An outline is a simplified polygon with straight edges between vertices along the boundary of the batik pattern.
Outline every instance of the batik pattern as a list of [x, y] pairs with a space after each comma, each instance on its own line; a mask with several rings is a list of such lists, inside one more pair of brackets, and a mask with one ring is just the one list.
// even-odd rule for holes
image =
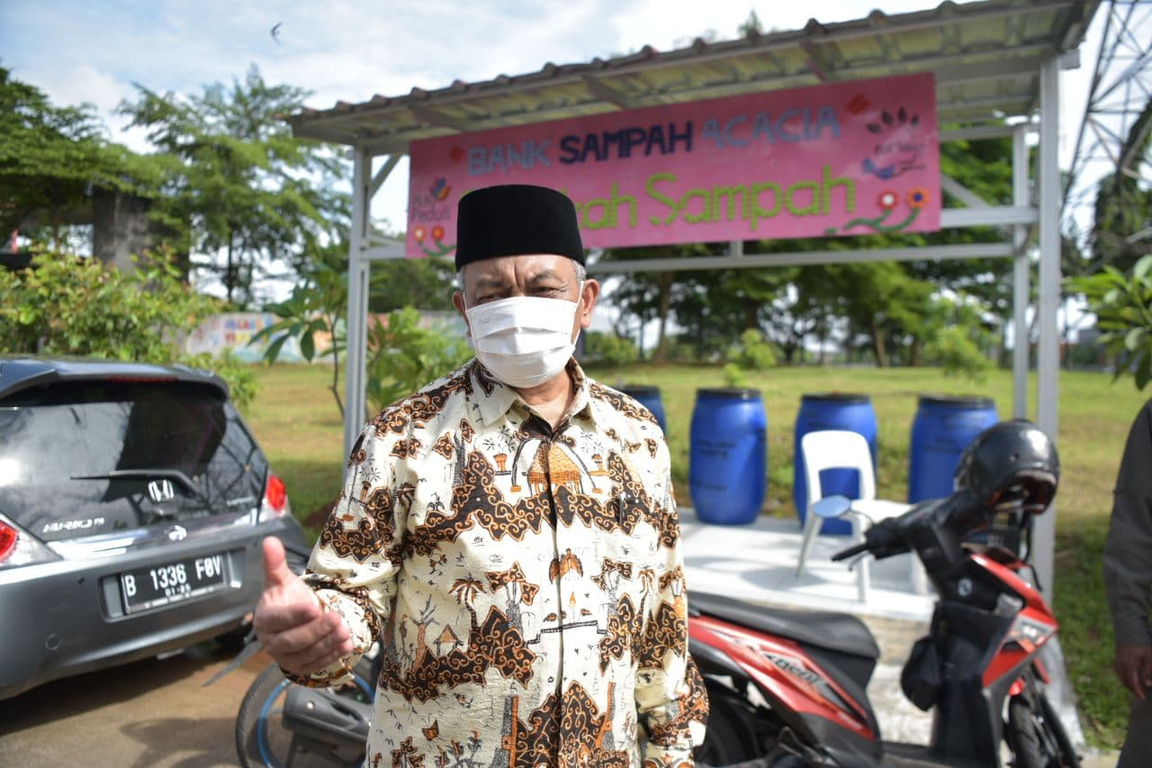
[[708, 709], [703, 684], [687, 653], [687, 618], [680, 538], [665, 442], [652, 414], [629, 397], [587, 379], [573, 360], [568, 368], [577, 386], [569, 415], [555, 431], [475, 361], [383, 411], [366, 426], [350, 455], [344, 490], [322, 532], [306, 578], [327, 606], [343, 615], [353, 634], [357, 653], [303, 682], [318, 686], [340, 680], [379, 634], [384, 654], [368, 748], [369, 766], [657, 766], [691, 764], [691, 750], [701, 739]]

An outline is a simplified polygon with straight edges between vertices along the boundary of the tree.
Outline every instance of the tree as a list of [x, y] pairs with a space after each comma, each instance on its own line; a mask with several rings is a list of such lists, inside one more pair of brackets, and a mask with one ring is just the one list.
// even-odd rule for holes
[[1097, 315], [1097, 326], [1103, 333], [1099, 340], [1116, 360], [1115, 378], [1131, 373], [1137, 388], [1142, 390], [1152, 379], [1152, 254], [1147, 254], [1138, 260], [1128, 275], [1111, 266], [1105, 266], [1103, 270], [1093, 275], [1074, 278], [1067, 281], [1072, 288], [1084, 294], [1088, 302], [1089, 310]]
[[[619, 309], [623, 318], [631, 316], [640, 321], [641, 327], [652, 319], [660, 320], [657, 345], [654, 361], [662, 362], [666, 359], [668, 321], [673, 312], [673, 308], [689, 300], [688, 294], [695, 289], [683, 279], [683, 273], [665, 273], [644, 272], [631, 275], [613, 290], [608, 297]], [[603, 257], [607, 261], [655, 259], [660, 258], [681, 258], [716, 254], [724, 244], [694, 243], [690, 244], [606, 250]]]
[[444, 333], [442, 329], [423, 326], [419, 313], [413, 307], [404, 307], [372, 322], [368, 333], [367, 392], [368, 400], [373, 410], [378, 410], [415, 391], [440, 376], [466, 362], [473, 354], [463, 340]]
[[[454, 265], [450, 260], [439, 258], [421, 258], [417, 259], [393, 259], [373, 262], [371, 269], [371, 280], [369, 298], [369, 307], [372, 312], [390, 312], [409, 305], [424, 310], [454, 311], [451, 297], [454, 290], [455, 272]], [[346, 261], [347, 248], [343, 248], [343, 254]]]
[[163, 174], [163, 161], [144, 158], [104, 138], [104, 128], [90, 104], [73, 107], [54, 107], [42, 91], [12, 78], [8, 70], [0, 66], [0, 234], [5, 236], [16, 228], [33, 241], [53, 245], [57, 252], [63, 250], [64, 230], [75, 217], [75, 213], [90, 203], [94, 189], [128, 192], [140, 196], [153, 196]]
[[[638, 273], [625, 276], [610, 290], [605, 292], [605, 299], [618, 309], [619, 314], [614, 324], [614, 329], [618, 337], [624, 338], [629, 336], [630, 321], [636, 321], [642, 329], [658, 315], [662, 300], [672, 283], [672, 273]], [[658, 337], [655, 359], [660, 362], [666, 359], [665, 321], [661, 325]]]
[[767, 334], [781, 350], [787, 363], [792, 363], [803, 352], [805, 339], [813, 333], [820, 339], [821, 349], [831, 333], [835, 321], [834, 312], [835, 296], [821, 268], [808, 266], [792, 268], [790, 284], [773, 303], [769, 310]]
[[754, 9], [750, 11], [746, 20], [739, 25], [738, 30], [739, 35], [745, 37], [757, 36], [764, 32], [762, 24]]
[[479, 625], [474, 605], [479, 593], [486, 592], [483, 582], [470, 576], [457, 578], [453, 583], [449, 592], [454, 595], [458, 602], [466, 607], [471, 616], [471, 627], [475, 629]]
[[[265, 360], [270, 364], [276, 361], [285, 343], [291, 338], [298, 339], [301, 355], [310, 363], [318, 352], [331, 358], [332, 366], [332, 378], [330, 389], [343, 418], [344, 408], [339, 387], [339, 377], [341, 366], [341, 353], [346, 344], [345, 335], [339, 332], [338, 322], [346, 315], [348, 300], [347, 270], [332, 266], [329, 262], [338, 257], [339, 245], [325, 249], [329, 259], [317, 258], [302, 270], [302, 283], [294, 287], [291, 296], [285, 301], [265, 307], [279, 317], [280, 321], [261, 330], [251, 339], [250, 344], [267, 338], [272, 340], [264, 354]], [[324, 350], [318, 348], [317, 339], [325, 335], [330, 342]]]
[[838, 296], [835, 305], [853, 326], [868, 337], [878, 367], [887, 367], [890, 362], [891, 340], [908, 334], [921, 320], [929, 298], [936, 288], [934, 284], [911, 277], [900, 263], [893, 262], [833, 264], [825, 271], [825, 279], [835, 286]]
[[982, 303], [962, 294], [953, 299], [943, 296], [936, 296], [930, 301], [920, 327], [921, 334], [917, 339], [923, 342], [929, 361], [940, 366], [946, 375], [960, 375], [981, 382], [992, 365], [990, 356], [996, 337], [988, 323]]
[[592, 331], [584, 331], [584, 357], [589, 362], [615, 366], [623, 366], [635, 363], [639, 356], [636, 345], [630, 339], [621, 337], [615, 334]]
[[336, 154], [317, 142], [296, 138], [280, 117], [301, 108], [308, 92], [288, 85], [268, 85], [253, 65], [242, 82], [234, 80], [229, 88], [218, 82], [206, 87], [200, 96], [181, 97], [173, 93], [158, 94], [137, 83], [138, 100], [121, 104], [120, 111], [131, 118], [131, 125], [147, 129], [149, 140], [171, 159], [163, 178], [160, 215], [166, 224], [180, 232], [197, 268], [221, 280], [229, 303], [243, 308], [259, 302], [256, 280], [301, 269], [310, 253], [334, 238], [336, 229], [346, 227], [350, 208], [347, 195], [336, 191], [333, 185], [342, 175], [342, 165]]

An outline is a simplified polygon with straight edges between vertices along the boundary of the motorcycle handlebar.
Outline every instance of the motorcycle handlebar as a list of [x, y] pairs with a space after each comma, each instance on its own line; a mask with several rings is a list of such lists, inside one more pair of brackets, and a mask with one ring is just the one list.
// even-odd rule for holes
[[949, 497], [921, 502], [900, 516], [883, 520], [867, 530], [862, 542], [836, 553], [831, 559], [840, 562], [867, 552], [878, 560], [915, 550], [947, 550], [949, 561], [959, 555], [959, 543], [963, 536], [987, 522], [991, 513], [967, 493], [958, 492]]
[[832, 559], [836, 561], [844, 560], [864, 552], [870, 553], [877, 560], [904, 553], [909, 551], [909, 545], [905, 540], [903, 522], [911, 516], [909, 514], [918, 512], [918, 508], [914, 508], [898, 518], [884, 520], [868, 529], [862, 543], [846, 549], [836, 554]]
[[837, 562], [845, 560], [862, 553], [868, 551], [868, 546], [867, 542], [865, 542], [854, 546], [847, 548], [836, 553], [831, 557], [831, 560]]

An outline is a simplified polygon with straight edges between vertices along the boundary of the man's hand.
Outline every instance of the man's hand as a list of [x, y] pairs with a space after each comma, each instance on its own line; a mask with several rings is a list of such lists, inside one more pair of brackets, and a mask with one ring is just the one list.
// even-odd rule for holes
[[1122, 684], [1141, 700], [1145, 699], [1147, 694], [1152, 688], [1152, 646], [1116, 646], [1113, 667]]
[[352, 652], [353, 645], [349, 631], [340, 615], [333, 611], [323, 611], [319, 600], [307, 585], [287, 567], [283, 545], [277, 538], [269, 537], [263, 541], [264, 591], [256, 609], [253, 625], [263, 647], [283, 669], [300, 676], [308, 676], [332, 664]]

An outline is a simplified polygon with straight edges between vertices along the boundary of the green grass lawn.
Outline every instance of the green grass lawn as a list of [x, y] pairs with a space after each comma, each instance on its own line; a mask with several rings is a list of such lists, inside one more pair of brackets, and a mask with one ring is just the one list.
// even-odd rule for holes
[[[1128, 428], [1145, 398], [1127, 379], [1113, 384], [1109, 375], [1071, 371], [1061, 375], [1058, 446], [1063, 466], [1058, 498], [1055, 604], [1070, 675], [1081, 699], [1088, 739], [1102, 746], [1116, 746], [1122, 740], [1128, 702], [1110, 671], [1113, 638], [1100, 569], [1101, 555], [1111, 504], [1111, 493]], [[983, 385], [946, 377], [934, 369], [901, 369], [796, 367], [749, 374], [748, 385], [761, 390], [768, 418], [768, 489], [765, 512], [791, 517], [793, 430], [802, 394], [836, 391], [864, 393], [871, 396], [879, 427], [878, 492], [882, 498], [906, 498], [909, 442], [918, 394], [963, 394], [993, 397], [1002, 419], [1012, 414], [1012, 383], [1010, 372], [994, 371]], [[331, 369], [319, 365], [262, 367], [257, 370], [259, 393], [245, 416], [287, 487], [295, 515], [307, 524], [313, 536], [324, 509], [339, 492], [342, 469], [342, 422], [329, 389]], [[725, 385], [720, 367], [640, 366], [617, 369], [589, 369], [592, 375], [607, 385], [648, 384], [661, 387], [678, 498], [687, 502], [689, 427], [696, 388]], [[1035, 377], [1030, 386], [1031, 416], [1035, 416]]]

